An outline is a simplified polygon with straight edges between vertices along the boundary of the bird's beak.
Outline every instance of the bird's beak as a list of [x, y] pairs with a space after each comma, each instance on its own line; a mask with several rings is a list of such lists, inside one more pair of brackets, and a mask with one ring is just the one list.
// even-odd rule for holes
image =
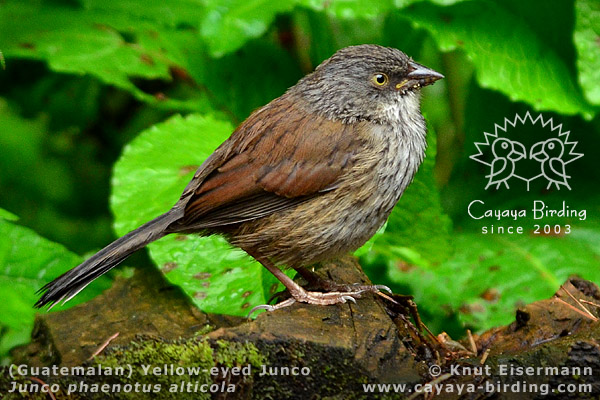
[[409, 69], [410, 71], [407, 76], [408, 79], [416, 81], [420, 86], [426, 86], [432, 84], [436, 81], [445, 77], [443, 75], [437, 72], [413, 61], [409, 61]]
[[536, 143], [531, 149], [530, 152], [530, 158], [535, 160], [541, 162], [545, 161], [548, 157], [548, 156], [544, 151], [544, 141]]
[[507, 157], [513, 161], [517, 161], [527, 156], [527, 153], [525, 148], [521, 143], [512, 141], [513, 149], [509, 154]]

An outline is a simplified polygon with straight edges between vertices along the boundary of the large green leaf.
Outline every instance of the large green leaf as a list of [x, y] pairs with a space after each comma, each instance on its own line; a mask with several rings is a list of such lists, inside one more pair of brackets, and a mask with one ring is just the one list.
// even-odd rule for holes
[[[115, 164], [111, 206], [116, 218], [115, 227], [118, 233], [122, 235], [169, 209], [177, 200], [196, 169], [233, 130], [232, 125], [209, 116], [191, 115], [185, 118], [176, 116], [143, 132], [126, 147], [120, 160]], [[276, 281], [263, 267], [240, 250], [234, 249], [219, 236], [207, 237], [170, 235], [148, 246], [152, 258], [163, 271], [168, 280], [180, 286], [203, 311], [235, 315], [246, 315], [250, 306], [265, 303], [270, 296], [269, 290]]]
[[[7, 217], [12, 218], [10, 213], [0, 209], [0, 277], [0, 343], [0, 359], [6, 357], [8, 352], [12, 347], [28, 342], [33, 324], [35, 313], [33, 305], [39, 297], [34, 293], [46, 283], [82, 262], [82, 258], [70, 252], [62, 246], [41, 237], [29, 229], [14, 224], [3, 218]], [[108, 287], [109, 281], [106, 277], [97, 280], [72, 301], [63, 306], [56, 306], [56, 310], [65, 308], [88, 300]]]
[[0, 219], [3, 219], [9, 221], [14, 221], [18, 220], [18, 217], [15, 215], [11, 213], [6, 210], [2, 209], [0, 209]]
[[409, 286], [419, 305], [425, 309], [457, 313], [464, 324], [482, 330], [510, 323], [517, 307], [551, 296], [568, 277], [574, 274], [595, 282], [600, 281], [600, 271], [597, 267], [600, 259], [600, 250], [597, 244], [600, 231], [582, 226], [574, 226], [571, 235], [556, 237], [540, 235], [523, 235], [515, 236], [466, 233], [458, 233], [453, 236], [456, 249], [455, 255], [437, 267], [425, 269], [394, 266], [389, 269], [390, 278], [397, 283]]
[[588, 100], [592, 103], [597, 105], [600, 104], [600, 3], [595, 0], [576, 0], [575, 5], [576, 26], [573, 37], [577, 52], [577, 65], [579, 73], [579, 82]]
[[489, 1], [471, 1], [461, 3], [448, 7], [441, 7], [422, 2], [403, 9], [401, 14], [417, 26], [427, 30], [434, 37], [442, 51], [463, 50], [472, 61], [475, 67], [477, 80], [482, 87], [499, 91], [514, 101], [525, 101], [537, 110], [552, 110], [566, 115], [580, 114], [589, 118], [595, 111], [585, 100], [563, 60], [546, 44], [543, 37], [539, 36], [520, 19], [496, 3]]
[[10, 58], [28, 58], [46, 61], [52, 70], [74, 74], [89, 74], [104, 82], [128, 91], [141, 100], [163, 105], [187, 109], [203, 109], [206, 99], [195, 95], [188, 99], [178, 100], [161, 97], [157, 98], [151, 93], [146, 93], [136, 85], [136, 79], [172, 81], [170, 68], [178, 66], [182, 59], [180, 50], [169, 46], [169, 36], [187, 34], [188, 43], [198, 39], [191, 28], [199, 18], [200, 4], [192, 0], [181, 0], [167, 5], [162, 2], [147, 2], [85, 1], [85, 7], [70, 7], [64, 5], [9, 1], [0, 7], [0, 44], [10, 65]]

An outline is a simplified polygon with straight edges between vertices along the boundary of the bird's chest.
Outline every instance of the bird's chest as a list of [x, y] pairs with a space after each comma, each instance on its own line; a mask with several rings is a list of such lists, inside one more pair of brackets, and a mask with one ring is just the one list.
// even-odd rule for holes
[[423, 132], [409, 132], [396, 126], [392, 126], [383, 131], [377, 166], [373, 170], [373, 196], [380, 212], [385, 220], [403, 193], [414, 177], [424, 157], [426, 143]]

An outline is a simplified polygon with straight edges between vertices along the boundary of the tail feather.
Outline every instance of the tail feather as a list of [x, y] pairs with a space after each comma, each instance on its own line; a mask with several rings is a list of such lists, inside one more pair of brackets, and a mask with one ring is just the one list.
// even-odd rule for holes
[[71, 299], [93, 281], [120, 263], [133, 253], [165, 235], [166, 228], [178, 218], [172, 210], [145, 224], [113, 242], [78, 266], [68, 271], [42, 287], [37, 293], [42, 295], [35, 305], [37, 309], [49, 304], [49, 309], [60, 302], [65, 302]]

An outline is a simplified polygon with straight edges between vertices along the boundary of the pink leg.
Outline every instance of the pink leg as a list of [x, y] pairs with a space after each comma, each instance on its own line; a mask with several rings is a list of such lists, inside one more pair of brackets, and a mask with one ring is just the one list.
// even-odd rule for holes
[[289, 277], [278, 268], [268, 259], [260, 257], [248, 252], [278, 279], [287, 289], [292, 297], [280, 303], [273, 306], [269, 305], [262, 305], [254, 307], [250, 312], [248, 316], [260, 309], [271, 311], [289, 306], [297, 302], [304, 302], [309, 304], [322, 305], [330, 305], [340, 303], [345, 303], [348, 301], [356, 302], [355, 299], [360, 298], [363, 293], [370, 292], [378, 292], [381, 288], [391, 292], [388, 288], [382, 285], [358, 285], [338, 286], [344, 291], [317, 292], [307, 291]]

